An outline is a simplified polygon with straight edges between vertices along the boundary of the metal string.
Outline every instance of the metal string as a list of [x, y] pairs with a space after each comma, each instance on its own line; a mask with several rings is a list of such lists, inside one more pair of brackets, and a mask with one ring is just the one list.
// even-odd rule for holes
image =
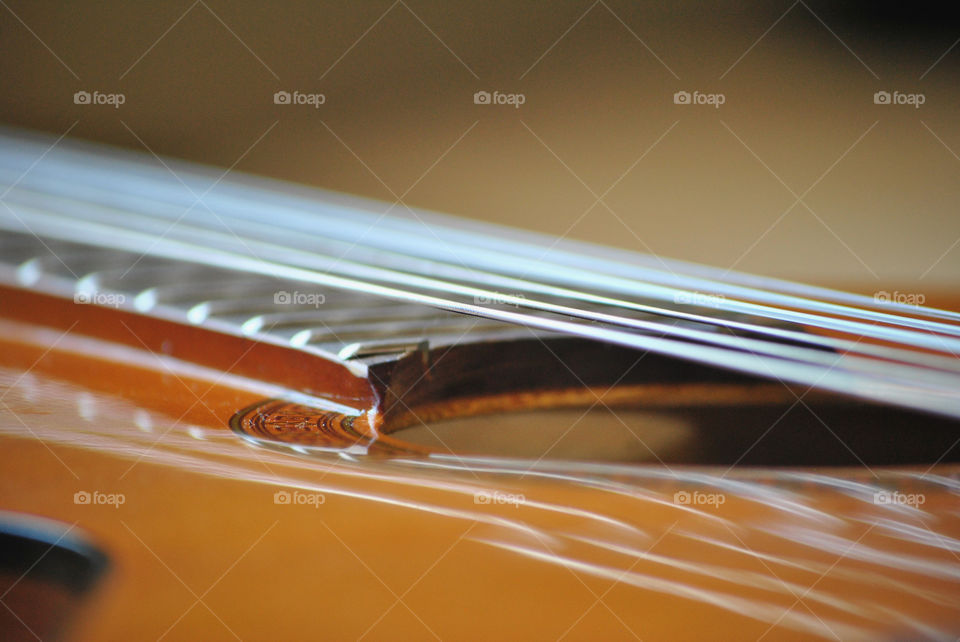
[[[7, 183], [0, 226], [57, 238], [355, 290], [542, 329], [570, 333], [759, 375], [960, 417], [958, 362], [960, 327], [944, 322], [957, 316], [944, 311], [909, 308], [914, 317], [851, 307], [862, 299], [831, 290], [789, 285], [783, 294], [753, 287], [778, 285], [778, 281], [738, 274], [728, 283], [703, 277], [716, 275], [705, 268], [674, 262], [692, 277], [646, 267], [652, 258], [632, 255], [633, 265], [623, 260], [624, 251], [612, 251], [617, 262], [594, 256], [595, 247], [575, 254], [576, 243], [559, 243], [560, 250], [475, 231], [476, 223], [458, 227], [437, 224], [435, 215], [425, 215], [432, 224], [382, 216], [334, 200], [316, 201], [225, 180], [208, 193], [196, 172], [177, 171], [190, 188], [174, 185], [165, 170], [67, 148], [53, 151], [32, 169], [33, 155], [8, 145], [0, 148], [0, 185]], [[676, 300], [705, 293], [733, 293], [745, 300], [719, 298], [715, 309], [678, 305]], [[851, 338], [828, 337], [802, 332], [799, 326], [813, 326], [847, 333]], [[896, 343], [897, 347], [862, 342], [864, 338]], [[787, 324], [754, 323], [751, 319], [777, 319]], [[828, 302], [796, 295], [821, 294]], [[478, 305], [481, 298], [504, 306]], [[942, 354], [914, 351], [909, 347], [925, 348]], [[188, 210], [199, 194], [204, 202]], [[774, 302], [800, 309], [774, 308]], [[672, 298], [677, 308], [662, 304]]]

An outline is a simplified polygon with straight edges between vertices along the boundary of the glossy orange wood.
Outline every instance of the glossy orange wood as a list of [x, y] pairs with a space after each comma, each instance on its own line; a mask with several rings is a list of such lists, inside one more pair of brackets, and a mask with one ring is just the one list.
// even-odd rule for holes
[[[901, 514], [824, 484], [785, 479], [779, 471], [699, 468], [706, 477], [724, 474], [749, 486], [727, 489], [722, 505], [684, 505], [676, 493], [712, 492], [705, 482], [633, 479], [625, 475], [515, 476], [458, 466], [456, 458], [434, 461], [446, 468], [426, 469], [381, 458], [306, 457], [248, 446], [226, 427], [233, 412], [260, 400], [268, 387], [251, 377], [231, 377], [127, 344], [141, 359], [80, 337], [26, 323], [20, 320], [1, 322], [0, 507], [53, 518], [84, 531], [111, 557], [113, 567], [73, 630], [74, 639], [509, 639], [832, 639], [900, 639], [913, 635], [912, 621], [956, 635], [960, 610], [956, 554], [946, 543], [960, 541], [960, 505], [955, 494], [931, 479], [960, 474], [955, 465], [936, 466], [927, 480], [897, 476], [893, 471], [856, 469], [815, 471], [832, 478], [924, 495], [923, 515]], [[78, 490], [125, 496], [121, 506], [73, 503]], [[514, 503], [482, 502], [476, 493], [514, 497]], [[776, 502], [756, 501], [757, 488], [776, 492]], [[305, 499], [276, 504], [277, 491]]]
[[124, 345], [151, 354], [171, 357], [221, 371], [270, 382], [307, 393], [318, 394], [334, 401], [358, 408], [368, 407], [374, 403], [376, 396], [369, 382], [353, 374], [340, 363], [313, 357], [279, 345], [245, 339], [151, 316], [91, 305], [78, 305], [67, 299], [27, 290], [0, 285], [0, 315], [13, 320], [39, 321], [43, 326]]

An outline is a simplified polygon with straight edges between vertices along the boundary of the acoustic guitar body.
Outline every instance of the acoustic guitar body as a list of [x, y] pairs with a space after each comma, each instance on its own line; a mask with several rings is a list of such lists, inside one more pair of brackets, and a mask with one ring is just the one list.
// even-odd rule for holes
[[[219, 248], [187, 257], [182, 246], [158, 252], [130, 237], [81, 238], [82, 228], [105, 234], [91, 217], [66, 232], [55, 217], [60, 201], [29, 184], [12, 191], [35, 235], [9, 222], [0, 240], [0, 636], [5, 640], [557, 639], [870, 639], [956, 639], [960, 634], [960, 431], [953, 415], [900, 403], [902, 388], [883, 380], [850, 394], [724, 364], [697, 362], [665, 352], [688, 349], [690, 342], [650, 350], [591, 337], [592, 326], [564, 333], [543, 322], [511, 323], [523, 301], [499, 301], [488, 318], [452, 303], [444, 308], [307, 280], [308, 273], [272, 275], [220, 264]], [[796, 331], [785, 352], [804, 342], [797, 325], [774, 320], [738, 337]], [[836, 358], [843, 350], [825, 348], [809, 356], [810, 363]], [[834, 337], [830, 329], [806, 327], [811, 337]]]

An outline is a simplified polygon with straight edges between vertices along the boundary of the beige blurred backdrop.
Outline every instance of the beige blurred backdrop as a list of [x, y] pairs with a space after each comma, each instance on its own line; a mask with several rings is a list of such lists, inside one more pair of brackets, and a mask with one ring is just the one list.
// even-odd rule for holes
[[[944, 14], [902, 15], [893, 5], [771, 2], [748, 7], [735, 3], [662, 5], [622, 1], [453, 3], [416, 0], [257, 3], [208, 0], [159, 3], [4, 0], [0, 5], [0, 121], [285, 179], [456, 215], [745, 271], [860, 289], [934, 291], [960, 285], [960, 82], [960, 28]], [[74, 104], [73, 95], [78, 91], [124, 94], [123, 106]], [[477, 91], [524, 94], [522, 106], [474, 104]], [[923, 94], [922, 106], [874, 104], [877, 91]], [[276, 91], [325, 95], [322, 106], [274, 104]], [[677, 91], [723, 94], [723, 105], [674, 104]]]

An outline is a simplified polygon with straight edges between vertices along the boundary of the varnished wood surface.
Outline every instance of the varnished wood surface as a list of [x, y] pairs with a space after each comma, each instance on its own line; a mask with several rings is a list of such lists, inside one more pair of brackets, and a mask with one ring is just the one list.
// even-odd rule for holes
[[[797, 470], [798, 478], [783, 477], [783, 470], [672, 467], [675, 477], [634, 477], [624, 474], [512, 475], [465, 467], [453, 457], [432, 461], [441, 468], [423, 468], [387, 458], [305, 456], [249, 446], [228, 429], [229, 416], [272, 395], [271, 388], [244, 376], [221, 378], [219, 372], [148, 352], [139, 364], [56, 329], [40, 328], [20, 321], [3, 321], [4, 348], [0, 353], [4, 402], [0, 439], [0, 507], [51, 518], [87, 533], [109, 556], [113, 566], [72, 630], [74, 639], [494, 639], [811, 639], [902, 639], [914, 621], [955, 635], [960, 607], [960, 568], [948, 542], [960, 540], [957, 492], [940, 480], [957, 480], [955, 465]], [[897, 511], [827, 482], [831, 480], [925, 497], [921, 513]], [[725, 488], [722, 505], [678, 505], [675, 493], [717, 492], [710, 482], [724, 475], [744, 485]], [[121, 506], [75, 504], [77, 491], [124, 495]], [[514, 497], [516, 503], [478, 503], [476, 493]], [[305, 502], [275, 503], [277, 492], [302, 493]], [[903, 426], [913, 436], [920, 427]]]
[[[518, 481], [458, 474], [426, 475], [388, 467], [301, 460], [239, 448], [243, 472], [225, 473], [199, 439], [192, 450], [200, 455], [192, 467], [163, 461], [159, 450], [130, 468], [136, 454], [80, 449], [59, 444], [41, 428], [47, 421], [61, 429], [70, 418], [54, 412], [41, 418], [27, 417], [47, 444], [30, 437], [2, 437], [5, 478], [2, 501], [10, 509], [53, 516], [84, 529], [112, 555], [115, 565], [76, 631], [78, 639], [234, 639], [231, 629], [241, 639], [359, 638], [378, 639], [443, 639], [558, 639], [571, 624], [570, 639], [631, 639], [628, 627], [644, 638], [759, 638], [776, 618], [766, 615], [758, 621], [691, 597], [642, 588], [645, 576], [705, 591], [715, 590], [776, 609], [777, 616], [795, 606], [796, 597], [778, 583], [782, 580], [801, 593], [811, 587], [828, 602], [804, 602], [847, 640], [859, 629], [867, 637], [896, 636], [897, 626], [882, 617], [880, 608], [868, 618], [849, 615], [839, 601], [880, 604], [950, 630], [955, 620], [955, 581], [844, 558], [841, 551], [818, 551], [763, 533], [763, 529], [808, 529], [817, 522], [731, 496], [721, 508], [682, 511], [669, 501], [677, 486], [643, 483], [632, 496], [598, 492], [596, 488], [532, 478]], [[842, 520], [818, 524], [827, 533], [863, 550], [915, 556], [948, 570], [956, 564], [949, 551], [904, 542], [853, 518], [875, 507], [824, 489], [795, 487], [803, 505]], [[928, 492], [925, 509], [940, 536], [957, 536], [956, 495]], [[488, 545], [485, 540], [527, 546], [548, 556], [617, 569], [614, 577], [596, 577], [580, 568], [530, 559]], [[560, 508], [553, 514], [529, 505], [489, 507], [475, 504], [471, 491], [493, 487]], [[571, 532], [639, 548], [636, 557], [600, 552], [554, 536]], [[699, 575], [642, 557], [649, 550], [668, 559], [735, 569], [727, 579]], [[121, 508], [72, 504], [75, 488], [125, 494], [127, 501]], [[325, 495], [320, 506], [274, 504], [276, 489]], [[801, 632], [780, 625], [766, 635], [774, 639], [808, 639], [818, 628], [815, 622]], [[574, 508], [630, 524], [638, 533], [562, 512]], [[121, 411], [114, 417], [101, 409], [95, 420], [102, 429], [132, 421]], [[762, 558], [699, 543], [702, 536], [772, 557]], [[517, 520], [534, 531], [524, 536], [484, 519]], [[742, 574], [770, 579], [766, 588], [744, 586]], [[87, 420], [75, 415], [69, 430], [82, 429]], [[466, 491], [458, 497], [443, 487], [456, 483]], [[642, 586], [612, 581], [622, 574]], [[925, 598], [932, 593], [947, 603], [938, 605]], [[155, 419], [154, 431], [165, 430], [165, 424]], [[858, 625], [847, 630], [837, 620]], [[604, 603], [589, 609], [600, 594]]]

